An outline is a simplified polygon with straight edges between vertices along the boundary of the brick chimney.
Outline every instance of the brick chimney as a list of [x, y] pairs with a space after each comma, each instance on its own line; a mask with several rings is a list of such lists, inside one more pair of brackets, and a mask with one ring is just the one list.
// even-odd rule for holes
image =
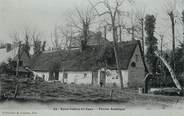
[[7, 43], [6, 46], [6, 52], [8, 52], [12, 50], [12, 45], [9, 43]]

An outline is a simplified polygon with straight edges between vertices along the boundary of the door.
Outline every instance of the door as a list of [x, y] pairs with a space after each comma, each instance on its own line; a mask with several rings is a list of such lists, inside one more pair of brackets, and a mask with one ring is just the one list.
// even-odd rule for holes
[[59, 71], [58, 71], [56, 72], [55, 73], [55, 80], [59, 80]]
[[100, 74], [100, 84], [102, 84], [102, 86], [105, 86], [106, 80], [105, 71], [101, 71]]
[[92, 73], [92, 85], [97, 85], [98, 79], [98, 73], [99, 72], [95, 71], [93, 72]]
[[64, 72], [63, 75], [63, 83], [67, 83], [68, 79], [68, 73]]
[[124, 76], [123, 77], [123, 84], [126, 89], [128, 86], [128, 75]]
[[49, 73], [49, 79], [47, 80], [52, 81], [53, 80], [54, 74], [51, 70]]

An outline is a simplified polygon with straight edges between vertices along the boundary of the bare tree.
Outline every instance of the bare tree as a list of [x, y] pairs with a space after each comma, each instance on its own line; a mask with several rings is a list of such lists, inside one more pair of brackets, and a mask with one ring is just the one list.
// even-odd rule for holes
[[175, 39], [176, 41], [175, 35], [175, 31], [176, 17], [176, 1], [171, 1], [171, 0], [167, 2], [166, 7], [167, 14], [169, 17], [171, 22], [172, 34], [172, 47], [173, 51], [172, 58], [173, 63], [172, 65], [174, 72], [175, 70], [175, 47], [176, 49], [175, 44]]
[[24, 27], [22, 31], [14, 31], [14, 32], [10, 34], [10, 38], [12, 38], [14, 44], [19, 45], [17, 44], [21, 41], [25, 43], [27, 40], [30, 44], [31, 43], [31, 39], [30, 34], [31, 36], [31, 32], [30, 28], [26, 27]]
[[94, 21], [96, 16], [93, 8], [94, 7], [88, 6], [87, 7], [82, 9], [78, 8], [75, 8], [74, 12], [70, 14], [69, 14], [68, 18], [69, 22], [69, 25], [75, 29], [77, 31], [82, 34], [82, 38], [81, 39], [83, 40], [81, 40], [85, 47], [89, 38], [89, 33], [90, 27], [94, 22], [92, 21]]
[[38, 55], [42, 52], [43, 52], [44, 49], [45, 51], [46, 41], [42, 41], [41, 39], [41, 35], [40, 32], [34, 29], [35, 30], [32, 30], [30, 31], [31, 43], [33, 47], [34, 54], [32, 55]]
[[64, 45], [63, 46], [64, 49], [69, 49], [70, 50], [72, 46], [72, 42], [74, 38], [75, 40], [74, 35], [74, 33], [72, 29], [71, 27], [71, 29], [60, 31], [62, 32], [62, 36], [65, 38], [63, 42]]
[[39, 55], [37, 54], [41, 53], [42, 50], [45, 50], [46, 41], [45, 40], [42, 44], [41, 37], [41, 35], [39, 31], [26, 26], [26, 27], [23, 28], [23, 31], [15, 31], [11, 34], [10, 35], [10, 36], [13, 40], [14, 44], [18, 47], [20, 42], [21, 42], [21, 46], [24, 46], [20, 49], [24, 49], [23, 50], [29, 57], [30, 55], [30, 53], [29, 55], [31, 47], [33, 47], [34, 54], [35, 54]]
[[15, 45], [18, 49], [17, 57], [17, 61], [16, 74], [17, 78], [19, 76], [18, 71], [19, 73], [19, 65], [21, 58], [24, 52], [25, 53], [28, 55], [29, 58], [30, 54], [29, 55], [30, 47], [30, 43], [31, 39], [30, 36], [30, 32], [29, 28], [25, 27], [23, 31], [22, 32], [18, 32], [14, 31], [10, 36], [12, 38]]
[[54, 49], [58, 50], [62, 48], [61, 46], [60, 37], [60, 33], [58, 31], [59, 29], [56, 25], [53, 32], [51, 32], [51, 41], [54, 48]]
[[141, 31], [141, 36], [142, 46], [143, 54], [145, 54], [145, 50], [144, 45], [145, 42], [144, 37], [144, 26], [145, 12], [145, 8], [141, 9], [137, 9], [135, 14], [136, 18], [138, 21], [138, 27]]
[[11, 33], [10, 34], [10, 38], [11, 38], [13, 43], [16, 45], [18, 45], [18, 43], [22, 40], [20, 35], [21, 35], [19, 32], [15, 31]]
[[[117, 33], [118, 23], [117, 25], [118, 14], [120, 14], [121, 10], [120, 12], [120, 7], [121, 7], [124, 1], [120, 0], [122, 1], [118, 0], [114, 1], [114, 7], [112, 2], [111, 4], [109, 0], [103, 0], [101, 1], [94, 5], [93, 3], [92, 6], [95, 7], [96, 12], [98, 15], [99, 16], [106, 16], [111, 20], [106, 20], [107, 25], [110, 25], [112, 29], [113, 43], [113, 45], [115, 56], [117, 69], [120, 77], [121, 88], [124, 88], [123, 82], [123, 78], [120, 66], [118, 53], [117, 50], [118, 46], [117, 42], [118, 44], [117, 37]], [[101, 5], [100, 9], [101, 8], [104, 7], [103, 9], [106, 11], [102, 11], [98, 10], [98, 6]]]
[[75, 39], [74, 37], [74, 33], [77, 33], [75, 32], [74, 32], [73, 27], [68, 26], [68, 24], [63, 24], [65, 25], [61, 25], [56, 27], [55, 28], [53, 33], [51, 33], [51, 39], [54, 49], [61, 50], [63, 50], [70, 49], [72, 42], [73, 39]]

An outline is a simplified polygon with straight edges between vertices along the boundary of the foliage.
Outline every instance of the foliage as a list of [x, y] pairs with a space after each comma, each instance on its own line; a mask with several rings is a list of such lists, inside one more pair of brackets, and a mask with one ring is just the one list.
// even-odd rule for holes
[[0, 73], [2, 74], [8, 72], [8, 65], [6, 63], [2, 63], [0, 66]]
[[[159, 77], [160, 75], [161, 79], [163, 82], [164, 87], [172, 87], [176, 85], [174, 84], [170, 73], [168, 69], [159, 58], [157, 61], [157, 71], [159, 75], [160, 73]], [[163, 57], [168, 63], [169, 64], [171, 65], [173, 60], [172, 59], [171, 55], [172, 57], [172, 51], [170, 50], [166, 50], [162, 52], [162, 55]], [[158, 85], [154, 85], [158, 87], [158, 86], [162, 86], [160, 85], [156, 84]]]
[[[176, 62], [176, 72], [178, 76], [182, 75], [184, 68], [184, 55], [183, 57], [184, 51], [184, 41], [182, 42], [180, 42], [179, 46], [176, 50], [175, 56]], [[181, 16], [182, 19], [182, 23], [184, 27], [184, 9], [182, 12], [182, 18]], [[184, 32], [183, 33], [184, 35]]]
[[184, 51], [184, 41], [182, 42], [180, 42], [180, 44], [178, 48], [177, 47], [175, 55], [176, 63], [176, 74], [179, 75], [183, 73], [184, 67], [184, 55], [183, 57]]
[[[68, 24], [71, 29], [69, 34], [71, 34], [70, 36], [72, 35], [73, 29], [80, 33], [81, 35], [80, 39], [82, 40], [81, 46], [85, 49], [86, 48], [89, 37], [90, 27], [91, 29], [92, 24], [94, 24], [95, 17], [96, 17], [94, 8], [90, 6], [85, 7], [87, 8], [75, 8], [75, 11], [74, 9], [72, 13], [71, 11], [71, 15], [70, 13], [68, 17], [69, 24]], [[66, 36], [66, 34], [64, 31], [64, 36]]]
[[42, 47], [42, 51], [45, 51], [46, 43], [46, 41], [44, 41]]
[[8, 63], [2, 63], [0, 66], [0, 72], [1, 74], [5, 73], [8, 74], [12, 72], [12, 71], [16, 66], [16, 61], [11, 60], [13, 59], [8, 59]]
[[155, 27], [156, 21], [156, 17], [155, 19], [154, 15], [146, 15], [145, 20], [145, 28], [147, 36], [150, 36], [148, 35], [153, 36], [154, 34]]
[[184, 9], [182, 12], [182, 20], [184, 26]]
[[39, 40], [35, 40], [34, 42], [34, 46], [33, 51], [34, 49], [34, 55], [39, 55], [41, 52], [41, 41]]
[[146, 15], [145, 20], [145, 28], [147, 36], [145, 41], [146, 43], [147, 48], [146, 59], [147, 61], [150, 66], [152, 73], [155, 73], [156, 69], [156, 62], [157, 58], [154, 53], [158, 48], [157, 47], [157, 38], [155, 38], [154, 33], [155, 29], [156, 19], [154, 16], [155, 15]]

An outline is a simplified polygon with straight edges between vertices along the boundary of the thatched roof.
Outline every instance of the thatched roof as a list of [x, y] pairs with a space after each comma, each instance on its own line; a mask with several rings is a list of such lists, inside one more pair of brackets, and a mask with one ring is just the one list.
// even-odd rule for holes
[[141, 45], [139, 43], [139, 41], [132, 41], [128, 42], [123, 42], [119, 43], [118, 48], [118, 53], [120, 61], [120, 64], [123, 64], [119, 66], [121, 66], [122, 69], [127, 69], [129, 65], [131, 59], [137, 46], [137, 45]]
[[[78, 50], [64, 51], [58, 51], [47, 53], [43, 53], [38, 56], [33, 57], [30, 61], [30, 65], [29, 65], [33, 70], [38, 71], [49, 71], [50, 69], [50, 67], [54, 67], [55, 64], [60, 69], [57, 69], [62, 71], [64, 68], [64, 70], [73, 71], [83, 71], [96, 70], [103, 67], [105, 65], [102, 63], [107, 62], [104, 64], [108, 64], [106, 66], [110, 68], [115, 68], [116, 66], [116, 64], [114, 54], [113, 47], [111, 43], [101, 46], [90, 46], [87, 48], [82, 52], [80, 52], [79, 48]], [[125, 69], [124, 70], [128, 69], [128, 65], [137, 45], [141, 45], [139, 41], [130, 41], [128, 42], [122, 42], [118, 44], [118, 53], [120, 61], [121, 69]]]

